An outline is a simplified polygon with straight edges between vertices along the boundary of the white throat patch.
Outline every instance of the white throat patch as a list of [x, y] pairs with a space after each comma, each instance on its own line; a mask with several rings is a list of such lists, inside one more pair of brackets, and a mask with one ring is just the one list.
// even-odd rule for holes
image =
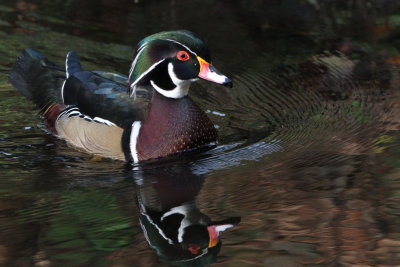
[[177, 77], [174, 71], [174, 68], [172, 63], [170, 62], [168, 65], [168, 72], [170, 77], [172, 81], [176, 86], [173, 90], [165, 90], [156, 85], [154, 81], [152, 80], [150, 81], [151, 85], [155, 88], [155, 90], [161, 94], [166, 97], [178, 99], [183, 97], [187, 95], [188, 93], [191, 82], [190, 80], [182, 80]]

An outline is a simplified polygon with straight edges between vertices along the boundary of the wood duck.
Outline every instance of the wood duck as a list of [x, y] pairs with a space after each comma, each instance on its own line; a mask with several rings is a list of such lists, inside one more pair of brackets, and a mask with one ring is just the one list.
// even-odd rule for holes
[[[188, 164], [171, 164], [167, 166], [148, 166], [140, 171], [140, 176], [135, 172], [134, 177], [137, 184], [137, 197], [140, 214], [140, 223], [147, 241], [162, 259], [173, 265], [200, 266], [206, 266], [215, 261], [222, 245], [221, 236], [223, 232], [239, 224], [241, 217], [234, 217], [226, 218], [220, 221], [213, 221], [197, 207], [196, 199], [204, 183], [205, 176], [194, 174]], [[202, 203], [205, 207], [208, 203]]]
[[157, 33], [147, 37], [138, 43], [128, 77], [108, 72], [83, 70], [75, 52], [69, 52], [66, 58], [65, 70], [48, 60], [36, 50], [27, 49], [19, 56], [10, 73], [9, 80], [18, 90], [40, 108], [45, 119], [45, 123], [50, 131], [79, 149], [104, 157], [135, 162], [163, 157], [182, 151], [186, 151], [209, 145], [217, 140], [217, 132], [213, 124], [207, 116], [193, 101], [188, 95], [190, 84], [200, 78], [232, 88], [232, 82], [213, 67], [208, 48], [202, 39], [194, 33], [184, 30]]

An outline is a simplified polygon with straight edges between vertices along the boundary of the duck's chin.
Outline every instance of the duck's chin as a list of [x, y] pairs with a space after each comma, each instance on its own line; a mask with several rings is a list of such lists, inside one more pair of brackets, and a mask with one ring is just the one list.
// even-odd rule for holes
[[191, 83], [191, 81], [183, 81], [177, 85], [173, 89], [167, 90], [160, 88], [152, 79], [150, 82], [152, 87], [159, 93], [164, 96], [170, 98], [178, 99], [184, 97], [188, 95], [189, 88]]

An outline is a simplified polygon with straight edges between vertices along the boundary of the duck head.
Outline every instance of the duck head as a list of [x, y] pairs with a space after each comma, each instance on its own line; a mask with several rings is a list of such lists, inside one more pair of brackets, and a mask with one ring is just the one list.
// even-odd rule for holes
[[204, 174], [197, 174], [192, 171], [190, 164], [181, 162], [164, 165], [152, 164], [142, 167], [141, 172], [134, 172], [134, 178], [137, 184], [137, 202], [140, 213], [140, 224], [148, 244], [155, 250], [162, 260], [174, 265], [185, 266], [207, 266], [215, 261], [222, 245], [222, 233], [240, 223], [240, 217], [234, 217], [226, 218], [220, 221], [214, 221], [198, 208], [196, 199], [203, 186], [205, 179]]
[[131, 67], [129, 75], [129, 94], [134, 95], [136, 88], [140, 86], [151, 86], [159, 93], [166, 97], [173, 98], [181, 98], [187, 95], [191, 82], [195, 81], [199, 78], [227, 86], [232, 88], [232, 82], [224, 75], [218, 72], [212, 64], [209, 49], [201, 38], [189, 31], [181, 30], [179, 31], [170, 31], [154, 34], [145, 38], [138, 44]]

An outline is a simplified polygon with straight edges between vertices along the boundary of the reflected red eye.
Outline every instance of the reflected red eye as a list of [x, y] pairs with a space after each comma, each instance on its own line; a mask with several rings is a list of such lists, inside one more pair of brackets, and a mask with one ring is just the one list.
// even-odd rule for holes
[[188, 58], [190, 58], [188, 53], [185, 51], [179, 51], [177, 54], [177, 58], [182, 61], [186, 61], [190, 59]]
[[197, 255], [199, 253], [200, 247], [198, 245], [194, 244], [189, 244], [188, 250], [193, 254]]

